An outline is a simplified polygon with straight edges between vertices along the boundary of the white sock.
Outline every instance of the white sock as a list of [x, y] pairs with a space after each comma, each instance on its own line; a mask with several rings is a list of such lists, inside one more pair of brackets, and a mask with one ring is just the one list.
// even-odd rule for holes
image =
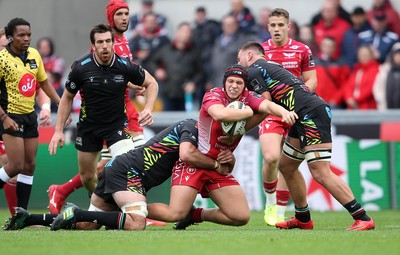
[[4, 182], [6, 183], [11, 179], [6, 172], [4, 168], [5, 167], [1, 167], [0, 172], [0, 179]]
[[277, 206], [277, 218], [284, 218], [285, 213], [286, 209], [286, 206], [278, 205]]
[[266, 205], [275, 205], [277, 203], [276, 196], [276, 192], [272, 192], [274, 193], [266, 193]]

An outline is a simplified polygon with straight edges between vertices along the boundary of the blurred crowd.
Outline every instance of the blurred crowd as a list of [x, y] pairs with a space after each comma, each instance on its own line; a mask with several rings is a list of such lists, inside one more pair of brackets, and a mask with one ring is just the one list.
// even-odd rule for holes
[[[251, 1], [239, 0], [231, 0], [231, 9], [219, 20], [210, 19], [207, 15], [207, 8], [200, 6], [195, 9], [193, 20], [180, 23], [173, 34], [166, 29], [168, 17], [154, 11], [155, 3], [151, 0], [141, 0], [141, 11], [131, 16], [129, 29], [126, 33], [134, 61], [140, 64], [156, 78], [160, 86], [158, 107], [158, 111], [187, 111], [198, 110], [204, 93], [211, 88], [222, 86], [222, 77], [225, 69], [237, 62], [237, 50], [244, 43], [251, 40], [262, 42], [269, 39], [268, 23], [270, 10], [267, 6], [253, 13], [249, 7]], [[307, 44], [312, 51], [316, 66], [318, 82], [316, 93], [337, 109], [389, 109], [400, 108], [400, 16], [389, 0], [371, 0], [372, 4], [368, 10], [358, 6], [351, 10], [346, 10], [341, 4], [340, 0], [323, 0], [319, 13], [313, 15], [308, 24], [300, 25], [292, 19], [288, 37]], [[51, 38], [42, 38], [37, 42], [37, 47], [44, 60], [46, 69], [57, 91], [62, 94], [63, 87], [61, 82], [65, 69], [63, 59], [54, 55], [54, 44]], [[140, 109], [141, 97], [132, 95], [132, 101]], [[74, 108], [79, 110], [79, 97]]]

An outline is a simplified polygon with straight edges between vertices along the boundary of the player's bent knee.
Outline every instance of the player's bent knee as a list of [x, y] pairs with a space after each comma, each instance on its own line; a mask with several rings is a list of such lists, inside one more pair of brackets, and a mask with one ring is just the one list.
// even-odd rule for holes
[[123, 213], [131, 214], [135, 214], [143, 217], [146, 218], [148, 214], [147, 205], [147, 203], [143, 201], [139, 201], [141, 202], [135, 202], [129, 203], [123, 206], [122, 207], [121, 209]]
[[119, 141], [110, 146], [109, 148], [112, 158], [114, 158], [119, 155], [123, 154], [131, 150], [137, 148], [132, 140], [132, 139], [126, 139]]

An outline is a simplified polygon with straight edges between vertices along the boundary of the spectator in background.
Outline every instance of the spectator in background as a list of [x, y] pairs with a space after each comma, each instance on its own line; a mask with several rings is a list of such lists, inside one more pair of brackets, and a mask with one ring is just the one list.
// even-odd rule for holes
[[[61, 86], [61, 81], [65, 71], [64, 59], [56, 55], [55, 54], [55, 49], [54, 42], [51, 38], [47, 37], [43, 37], [38, 40], [37, 45], [37, 49], [39, 53], [42, 58], [45, 70], [49, 81], [53, 86], [59, 96], [61, 97], [64, 89], [62, 85]], [[51, 112], [57, 112], [58, 106], [52, 101], [51, 108]]]
[[359, 33], [372, 29], [367, 19], [367, 17], [362, 7], [355, 7], [351, 15], [352, 23], [352, 27], [348, 29], [345, 33], [341, 47], [341, 55], [348, 65], [352, 68], [357, 61], [357, 50], [359, 46]]
[[255, 24], [255, 19], [249, 8], [244, 5], [243, 0], [231, 0], [231, 12], [228, 14], [235, 17], [239, 25], [240, 30], [245, 33], [251, 33], [252, 30]]
[[385, 14], [387, 22], [387, 29], [395, 33], [399, 36], [400, 36], [400, 19], [399, 14], [392, 6], [389, 0], [374, 0], [373, 3], [372, 9], [367, 13], [368, 18], [371, 23], [374, 17], [375, 11], [383, 11]]
[[271, 10], [271, 9], [266, 7], [261, 9], [258, 17], [258, 21], [254, 27], [254, 32], [258, 37], [259, 41], [263, 42], [266, 41], [271, 38], [271, 35], [268, 30], [269, 18], [269, 17]]
[[161, 84], [161, 93], [164, 105], [164, 110], [169, 111], [185, 111], [185, 94], [189, 95], [193, 95], [196, 87], [203, 78], [203, 69], [199, 51], [191, 41], [192, 33], [192, 29], [190, 23], [184, 22], [178, 26], [173, 42], [165, 45], [155, 53], [151, 59], [150, 70]]
[[372, 29], [362, 32], [359, 35], [360, 45], [371, 45], [374, 52], [374, 56], [380, 63], [384, 62], [392, 47], [394, 43], [395, 43], [399, 40], [399, 36], [395, 33], [388, 30], [387, 23], [386, 14], [382, 11], [374, 11], [372, 20], [371, 21]]
[[257, 37], [253, 35], [247, 35], [240, 31], [238, 22], [235, 17], [231, 15], [226, 15], [222, 20], [222, 34], [218, 37], [213, 46], [211, 58], [212, 72], [208, 82], [207, 81], [206, 90], [208, 90], [214, 87], [221, 86], [223, 80], [223, 76], [225, 71], [227, 67], [237, 63], [237, 51], [240, 46], [246, 42], [250, 40], [257, 40]]
[[195, 18], [193, 31], [192, 36], [192, 42], [196, 45], [199, 50], [201, 54], [201, 60], [203, 64], [204, 75], [202, 80], [200, 84], [196, 88], [196, 98], [202, 99], [205, 92], [205, 85], [211, 75], [212, 71], [211, 60], [212, 50], [214, 43], [218, 37], [222, 33], [220, 22], [208, 18], [206, 10], [204, 7], [198, 7], [195, 12]]
[[336, 46], [335, 40], [330, 37], [325, 37], [322, 41], [321, 46], [320, 53], [318, 54], [315, 62], [317, 75], [318, 85], [316, 89], [316, 93], [323, 99], [330, 104], [331, 108], [341, 109], [345, 108], [342, 93], [343, 87], [350, 72], [349, 66], [345, 64], [344, 60], [341, 58], [335, 58], [334, 54]]
[[127, 31], [126, 35], [129, 39], [133, 37], [139, 33], [143, 28], [143, 19], [144, 15], [151, 12], [155, 14], [157, 18], [157, 22], [160, 28], [162, 33], [166, 35], [167, 33], [165, 26], [166, 27], [167, 18], [163, 15], [157, 13], [153, 11], [154, 4], [153, 6], [154, 2], [153, 0], [142, 0], [141, 11], [130, 18], [129, 25], [129, 31]]
[[303, 43], [308, 46], [313, 54], [313, 55], [318, 56], [319, 52], [319, 48], [315, 40], [313, 29], [310, 25], [302, 25], [299, 29], [299, 41]]
[[[322, 14], [321, 12], [322, 17], [318, 23], [314, 27], [314, 32], [317, 44], [320, 46], [323, 38], [329, 36], [335, 39], [336, 45], [341, 45], [345, 31], [346, 31], [350, 28], [350, 24], [338, 15], [338, 9], [336, 4], [334, 0], [325, 0], [322, 9]], [[341, 48], [336, 46], [335, 56], [336, 58], [340, 56], [341, 52], [340, 53]]]
[[353, 70], [347, 80], [343, 86], [344, 98], [348, 109], [359, 109], [363, 110], [372, 109], [376, 109], [376, 102], [373, 95], [373, 86], [374, 82], [379, 70], [379, 64], [374, 58], [374, 53], [372, 48], [369, 45], [359, 46], [358, 53], [358, 63], [355, 65]]
[[8, 40], [6, 37], [5, 32], [5, 31], [2, 27], [0, 30], [0, 51], [7, 46], [9, 41]]
[[400, 42], [396, 42], [393, 46], [391, 51], [385, 63], [380, 66], [379, 71], [373, 86], [373, 93], [379, 110], [394, 109], [400, 109]]
[[299, 35], [300, 31], [299, 30], [299, 26], [297, 22], [295, 20], [291, 19], [290, 22], [290, 28], [288, 32], [288, 34], [289, 38], [293, 39], [297, 41], [299, 41]]
[[152, 55], [159, 49], [166, 44], [170, 42], [169, 38], [163, 33], [160, 26], [157, 21], [157, 15], [151, 12], [147, 13], [143, 16], [143, 27], [134, 38], [129, 41], [129, 46], [131, 51], [133, 55], [133, 60], [138, 63], [142, 65], [145, 69], [149, 69], [149, 61]]
[[[342, 7], [341, 2], [340, 0], [328, 0], [336, 7], [338, 15], [338, 16], [344, 20], [348, 23], [351, 24], [352, 21], [349, 13]], [[311, 21], [311, 25], [314, 26], [322, 19], [322, 12], [319, 12], [319, 13], [313, 16]]]

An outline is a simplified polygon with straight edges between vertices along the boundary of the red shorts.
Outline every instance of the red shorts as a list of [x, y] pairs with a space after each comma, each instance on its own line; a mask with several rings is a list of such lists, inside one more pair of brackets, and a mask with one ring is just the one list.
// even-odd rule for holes
[[143, 128], [138, 124], [139, 115], [134, 106], [131, 102], [130, 102], [126, 104], [126, 113], [128, 121], [128, 129], [131, 131], [142, 132], [143, 134]]
[[285, 123], [283, 123], [281, 117], [278, 117], [274, 115], [268, 115], [259, 125], [259, 136], [263, 135], [261, 134], [274, 133], [279, 134], [284, 136], [285, 137], [286, 137], [288, 133], [291, 126]]
[[6, 153], [4, 141], [0, 140], [0, 155], [5, 155]]
[[199, 169], [185, 165], [180, 159], [176, 163], [173, 169], [172, 176], [171, 186], [177, 185], [188, 186], [196, 188], [203, 198], [208, 197], [208, 193], [214, 190], [222, 187], [235, 185], [239, 185], [239, 184], [233, 175], [230, 174], [226, 176], [220, 174], [212, 170]]

